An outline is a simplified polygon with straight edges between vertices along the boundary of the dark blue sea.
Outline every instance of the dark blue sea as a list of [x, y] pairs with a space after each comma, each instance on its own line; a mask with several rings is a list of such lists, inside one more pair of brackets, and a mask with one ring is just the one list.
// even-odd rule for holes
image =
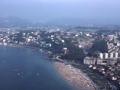
[[54, 62], [50, 61], [51, 60], [47, 60], [44, 58], [48, 56], [47, 55], [38, 51], [24, 48], [13, 47], [5, 46], [0, 46], [0, 90], [74, 90], [61, 76], [57, 73], [54, 66]]

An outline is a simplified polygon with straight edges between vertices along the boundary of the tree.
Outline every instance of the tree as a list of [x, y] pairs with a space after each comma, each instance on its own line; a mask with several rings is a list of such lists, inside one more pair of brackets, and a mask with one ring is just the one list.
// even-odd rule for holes
[[67, 44], [67, 48], [68, 46], [69, 53], [62, 56], [61, 58], [64, 59], [78, 61], [83, 61], [84, 57], [85, 59], [85, 53], [84, 55], [83, 49], [73, 45], [72, 43], [68, 41]]
[[103, 53], [107, 53], [108, 52], [108, 48], [107, 43], [105, 40], [101, 40], [99, 41], [95, 41], [93, 45], [92, 46], [91, 50], [94, 51], [99, 51]]

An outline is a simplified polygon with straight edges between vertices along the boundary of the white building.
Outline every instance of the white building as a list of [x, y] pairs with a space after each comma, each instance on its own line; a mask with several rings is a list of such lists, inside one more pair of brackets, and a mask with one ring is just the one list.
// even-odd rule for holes
[[108, 59], [108, 53], [104, 53], [104, 58], [107, 59]]
[[66, 41], [62, 40], [60, 41], [63, 43]]
[[95, 65], [96, 61], [96, 58], [94, 58], [86, 57], [84, 60], [84, 64], [93, 65]]
[[98, 59], [97, 60], [97, 65], [107, 65], [108, 64], [108, 60]]
[[67, 50], [67, 47], [64, 47], [63, 50]]
[[99, 53], [99, 58], [102, 59], [103, 59], [103, 53]]
[[112, 58], [116, 59], [120, 57], [119, 53], [115, 52], [117, 53], [99, 53], [99, 54], [98, 58], [101, 59], [114, 59]]
[[113, 53], [109, 53], [111, 59], [112, 57], [113, 59]]
[[118, 58], [118, 53], [115, 53], [115, 58]]

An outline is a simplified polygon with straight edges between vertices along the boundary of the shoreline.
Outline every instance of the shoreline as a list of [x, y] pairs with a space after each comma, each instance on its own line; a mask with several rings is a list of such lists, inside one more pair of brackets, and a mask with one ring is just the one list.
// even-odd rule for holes
[[77, 90], [95, 90], [95, 88], [91, 81], [78, 69], [77, 69], [74, 67], [70, 65], [66, 65], [66, 64], [61, 62], [55, 61], [55, 63], [54, 63], [56, 71], [64, 78], [67, 82]]
[[41, 48], [32, 47], [32, 46], [21, 45], [15, 44], [11, 44], [13, 45], [0, 45], [1, 46], [6, 46], [15, 47], [28, 49], [35, 50], [42, 52], [47, 54], [47, 52], [50, 52]]
[[21, 45], [13, 44], [11, 45], [0, 45], [1, 46], [8, 46], [13, 47], [26, 48], [35, 50], [39, 50], [39, 48], [29, 47], [31, 46], [27, 46]]
[[[77, 90], [95, 90], [94, 86], [91, 81], [87, 78], [86, 77], [81, 71], [74, 67], [70, 65], [67, 65], [63, 62], [58, 61], [54, 61], [54, 64], [55, 68], [59, 75], [63, 77], [68, 83], [69, 84]], [[29, 46], [17, 45], [13, 44], [11, 45], [0, 45], [1, 46], [8, 46], [13, 47], [24, 48], [28, 49], [26, 48], [30, 49], [35, 50], [45, 53], [47, 52], [42, 49], [42, 51], [40, 51], [40, 48], [37, 48]]]

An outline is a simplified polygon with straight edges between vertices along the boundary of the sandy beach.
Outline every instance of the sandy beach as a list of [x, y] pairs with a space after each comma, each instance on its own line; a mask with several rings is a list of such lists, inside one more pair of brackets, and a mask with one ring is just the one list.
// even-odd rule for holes
[[64, 78], [65, 78], [66, 81], [78, 90], [95, 90], [95, 89], [91, 81], [78, 69], [77, 69], [70, 65], [66, 65], [65, 63], [57, 62], [55, 62], [55, 65], [56, 69], [60, 75]]

